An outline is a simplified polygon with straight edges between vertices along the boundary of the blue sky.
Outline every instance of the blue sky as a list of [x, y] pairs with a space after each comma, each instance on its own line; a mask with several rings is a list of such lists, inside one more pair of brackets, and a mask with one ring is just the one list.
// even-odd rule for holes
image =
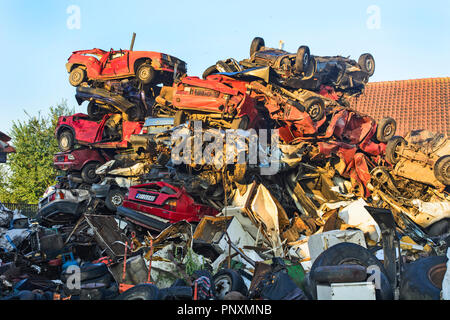
[[[450, 76], [450, 0], [419, 1], [387, 0], [295, 1], [234, 1], [192, 0], [188, 1], [120, 0], [99, 1], [95, 0], [44, 0], [40, 1], [0, 0], [0, 55], [2, 74], [0, 78], [0, 131], [9, 132], [13, 120], [24, 119], [24, 109], [30, 114], [45, 113], [49, 107], [65, 99], [80, 112], [86, 112], [85, 105], [79, 107], [74, 99], [75, 89], [69, 85], [65, 64], [72, 51], [97, 47], [108, 50], [112, 49], [129, 48], [132, 32], [138, 33], [134, 49], [165, 52], [188, 62], [188, 75], [201, 75], [203, 70], [218, 60], [233, 57], [240, 60], [247, 57], [251, 40], [256, 36], [264, 37], [266, 45], [277, 47], [280, 39], [285, 42], [285, 50], [295, 52], [300, 45], [308, 45], [313, 55], [344, 55], [357, 59], [361, 53], [370, 52], [375, 56], [376, 70], [370, 81], [380, 81], [430, 77]], [[71, 4], [80, 7], [80, 29], [69, 29], [66, 24], [71, 15], [66, 11]], [[379, 22], [379, 28], [369, 28], [367, 22]], [[375, 5], [381, 19], [376, 19], [376, 12], [367, 9]]]

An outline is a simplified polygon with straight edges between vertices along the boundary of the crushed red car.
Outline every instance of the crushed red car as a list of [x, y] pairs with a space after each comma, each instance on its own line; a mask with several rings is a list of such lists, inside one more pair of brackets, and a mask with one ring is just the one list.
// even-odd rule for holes
[[71, 116], [60, 116], [55, 131], [55, 135], [58, 141], [59, 147], [61, 151], [65, 152], [73, 149], [76, 144], [90, 146], [98, 148], [125, 149], [129, 147], [129, 142], [131, 135], [140, 133], [144, 122], [136, 121], [125, 121], [120, 114], [105, 114], [101, 120], [97, 121], [91, 120], [87, 114], [78, 113]]
[[54, 166], [60, 170], [69, 172], [67, 174], [79, 174], [85, 183], [94, 183], [99, 182], [100, 178], [95, 172], [96, 168], [110, 160], [112, 160], [114, 156], [113, 152], [108, 152], [105, 150], [99, 149], [82, 148], [71, 151], [55, 153], [53, 160]]
[[175, 116], [174, 124], [178, 125], [188, 120], [206, 120], [210, 123], [215, 123], [233, 129], [242, 129], [257, 128], [260, 120], [256, 106], [257, 101], [247, 93], [247, 82], [238, 80], [222, 75], [211, 75], [206, 80], [195, 77], [186, 77], [176, 86], [172, 102], [173, 106], [178, 110]]
[[122, 206], [117, 209], [117, 214], [121, 217], [134, 224], [144, 228], [156, 231], [161, 231], [173, 223], [184, 220], [191, 223], [199, 222], [203, 216], [214, 216], [219, 213], [216, 209], [196, 202], [186, 191], [183, 187], [178, 187], [163, 181], [131, 186], [127, 196], [124, 200]]
[[175, 73], [186, 73], [186, 63], [178, 58], [162, 53], [150, 51], [110, 50], [109, 52], [98, 48], [89, 50], [81, 50], [73, 52], [66, 65], [67, 72], [70, 73], [69, 80], [70, 84], [76, 87], [81, 85], [83, 82], [104, 81], [113, 79], [136, 78], [145, 84], [171, 83]]

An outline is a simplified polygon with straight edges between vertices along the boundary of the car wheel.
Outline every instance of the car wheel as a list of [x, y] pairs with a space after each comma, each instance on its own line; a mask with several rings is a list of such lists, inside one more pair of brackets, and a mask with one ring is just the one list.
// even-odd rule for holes
[[250, 48], [250, 57], [253, 56], [254, 53], [258, 51], [263, 47], [265, 46], [265, 43], [263, 38], [259, 37], [255, 37], [252, 42]]
[[450, 185], [450, 155], [446, 155], [438, 159], [434, 166], [434, 173], [436, 178], [442, 183], [446, 185]]
[[430, 257], [422, 258], [406, 265], [405, 270], [402, 274], [402, 278], [400, 284], [400, 289], [399, 296], [400, 300], [440, 300], [440, 294], [442, 287], [442, 282], [446, 269], [446, 264], [447, 258], [444, 256], [432, 256]]
[[450, 233], [450, 218], [446, 218], [434, 223], [426, 228], [426, 231], [427, 235], [431, 237], [435, 237]]
[[58, 138], [58, 141], [59, 149], [64, 152], [68, 151], [73, 149], [74, 145], [74, 138], [73, 134], [70, 130], [66, 130], [62, 132], [61, 132]]
[[155, 285], [151, 284], [139, 284], [127, 290], [118, 296], [117, 295], [116, 300], [158, 300], [159, 294], [159, 290]]
[[230, 292], [235, 291], [239, 292], [245, 296], [248, 294], [248, 290], [242, 277], [237, 271], [230, 269], [223, 269], [214, 275], [213, 280], [213, 284], [215, 297], [219, 300], [223, 300], [226, 294]]
[[144, 84], [148, 84], [152, 82], [155, 78], [156, 77], [156, 73], [154, 69], [150, 64], [146, 63], [144, 63], [139, 66], [136, 73], [136, 76], [140, 82], [141, 81]]
[[386, 148], [386, 159], [390, 164], [395, 165], [400, 160], [400, 156], [398, 154], [398, 148], [402, 146], [406, 146], [407, 144], [406, 140], [403, 137], [397, 136], [392, 137], [387, 143]]
[[105, 206], [111, 211], [115, 212], [119, 206], [121, 206], [123, 202], [125, 196], [124, 192], [120, 189], [116, 188], [110, 190], [105, 200]]
[[395, 134], [397, 125], [395, 120], [389, 117], [380, 120], [377, 125], [376, 137], [379, 142], [387, 143]]
[[215, 65], [208, 67], [204, 72], [202, 76], [204, 80], [205, 79], [210, 75], [213, 74], [218, 73], [218, 71], [216, 67], [216, 65]]
[[[357, 244], [344, 242], [345, 243], [340, 243], [330, 247], [319, 255], [314, 262], [311, 268], [310, 274], [313, 274], [315, 269], [321, 266], [334, 266], [348, 264], [357, 264], [366, 267], [373, 265], [377, 266], [381, 272], [380, 277], [380, 290], [376, 289], [377, 299], [384, 300], [393, 300], [393, 291], [390, 283], [386, 276], [386, 271], [382, 263], [367, 249]], [[308, 295], [310, 295], [313, 299], [317, 299], [316, 283], [310, 276], [307, 282]]]
[[249, 125], [249, 117], [246, 115], [243, 116], [236, 119], [234, 119], [231, 125], [231, 129], [236, 129], [247, 130]]
[[301, 73], [307, 70], [308, 70], [309, 65], [310, 61], [310, 51], [309, 47], [305, 46], [300, 46], [297, 52], [294, 68], [295, 73]]
[[100, 181], [100, 177], [95, 172], [99, 165], [99, 163], [95, 162], [94, 162], [86, 164], [82, 169], [81, 172], [81, 176], [84, 182], [89, 183], [87, 184], [92, 184], [96, 183]]
[[306, 102], [306, 111], [309, 115], [313, 121], [320, 121], [325, 115], [325, 106], [323, 100], [320, 98], [315, 97], [308, 99]]
[[187, 113], [181, 110], [177, 110], [179, 111], [176, 111], [174, 119], [174, 126], [178, 126], [185, 123], [187, 120]]
[[86, 80], [86, 71], [80, 67], [75, 67], [70, 73], [69, 77], [69, 81], [72, 86], [77, 87]]
[[369, 77], [373, 75], [375, 70], [375, 63], [374, 59], [372, 55], [368, 53], [361, 55], [358, 60], [358, 65], [360, 66], [361, 70], [367, 73]]

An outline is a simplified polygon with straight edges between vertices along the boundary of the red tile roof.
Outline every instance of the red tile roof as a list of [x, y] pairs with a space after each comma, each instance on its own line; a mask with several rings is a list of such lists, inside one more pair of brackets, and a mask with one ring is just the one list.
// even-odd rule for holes
[[395, 119], [397, 123], [397, 135], [406, 135], [410, 130], [425, 129], [437, 133], [443, 133], [450, 136], [450, 77], [442, 78], [431, 78], [367, 83], [364, 94], [350, 101], [352, 108], [369, 115], [378, 120], [384, 117], [391, 117]]

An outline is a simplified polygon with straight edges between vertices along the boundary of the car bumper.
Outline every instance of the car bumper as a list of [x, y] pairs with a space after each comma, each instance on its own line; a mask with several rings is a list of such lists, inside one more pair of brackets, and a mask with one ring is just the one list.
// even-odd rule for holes
[[126, 207], [120, 206], [117, 210], [118, 215], [133, 223], [143, 227], [149, 229], [160, 232], [166, 228], [171, 224], [169, 220], [167, 220], [137, 211]]
[[54, 201], [46, 205], [39, 210], [37, 214], [36, 219], [39, 221], [58, 224], [59, 223], [63, 224], [68, 222], [75, 221], [79, 218], [82, 210], [82, 206], [84, 202], [76, 202], [60, 200], [61, 201]]

